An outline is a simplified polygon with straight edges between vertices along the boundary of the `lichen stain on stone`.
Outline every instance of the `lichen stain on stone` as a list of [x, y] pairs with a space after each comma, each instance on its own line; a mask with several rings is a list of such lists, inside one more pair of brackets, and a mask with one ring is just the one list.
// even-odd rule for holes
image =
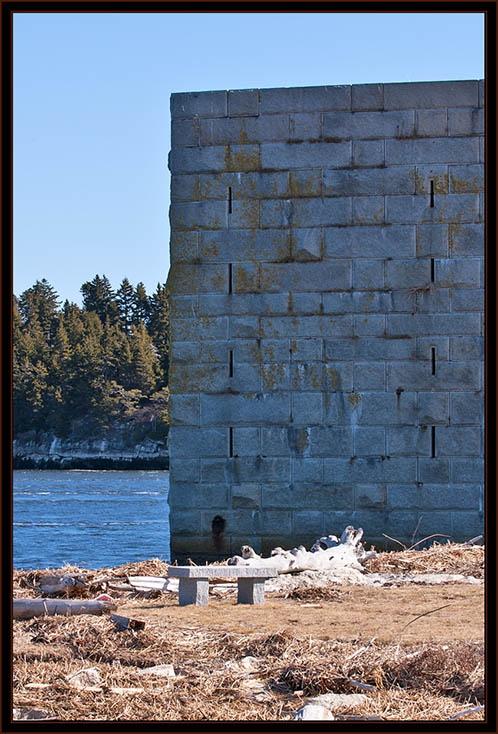
[[384, 219], [384, 210], [383, 206], [376, 211], [378, 212], [374, 212], [373, 217], [374, 222], [379, 224], [383, 223]]
[[254, 230], [259, 228], [259, 202], [251, 200], [238, 200], [237, 205], [238, 213], [244, 228]]
[[206, 178], [201, 185], [199, 181], [199, 200], [203, 201], [211, 199], [211, 195], [213, 187], [213, 183], [211, 179]]
[[[457, 222], [449, 224], [448, 229], [448, 253], [450, 257], [453, 256], [455, 250], [464, 250], [465, 248], [460, 247], [455, 241], [455, 239], [460, 233], [462, 229], [462, 221], [457, 221]], [[461, 220], [461, 214], [459, 218]]]
[[322, 385], [321, 372], [321, 364], [307, 363], [298, 363], [294, 365], [295, 370], [292, 380], [293, 389], [304, 389], [310, 386], [316, 390], [320, 389]]
[[312, 173], [308, 178], [298, 179], [295, 174], [291, 171], [289, 177], [289, 189], [291, 197], [316, 197], [320, 195], [320, 193], [317, 189], [317, 183], [319, 180]]
[[170, 364], [169, 371], [169, 384], [171, 392], [177, 394], [198, 392], [201, 388], [201, 383], [206, 378], [209, 382], [211, 378], [209, 367], [203, 365], [187, 364]]
[[[269, 362], [274, 362], [275, 360], [275, 356], [274, 349], [270, 345], [266, 345], [263, 349], [264, 355], [265, 360]], [[261, 353], [258, 349], [259, 358], [261, 361]]]
[[245, 145], [249, 143], [249, 137], [247, 131], [242, 128], [241, 129], [239, 135], [239, 144], [241, 145]]
[[333, 368], [325, 364], [325, 373], [327, 380], [330, 385], [331, 389], [336, 391], [340, 390], [342, 383], [341, 377], [339, 373]]
[[219, 254], [216, 242], [214, 240], [210, 242], [212, 243], [202, 245], [201, 255], [203, 258], [208, 260], [212, 258], [215, 259]]
[[426, 176], [420, 174], [416, 171], [415, 176], [415, 185], [417, 194], [430, 194], [430, 185], [429, 181], [433, 181], [434, 194], [440, 195], [444, 195], [448, 194], [448, 173], [440, 174], [436, 173], [432, 175]]
[[375, 303], [376, 295], [376, 293], [372, 292], [367, 292], [363, 294], [363, 299], [362, 310], [367, 313], [369, 312], [369, 306], [370, 306]]
[[262, 373], [263, 387], [269, 390], [274, 390], [285, 376], [285, 371], [283, 365], [275, 363], [271, 364], [262, 365]]
[[451, 187], [452, 193], [480, 193], [482, 190], [482, 186], [479, 181], [479, 177], [475, 176], [471, 179], [466, 179], [458, 178], [452, 174], [451, 177]]
[[169, 271], [167, 284], [170, 291], [179, 294], [188, 294], [196, 292], [196, 269], [194, 265], [183, 263], [175, 263], [177, 264], [172, 264]]
[[287, 439], [288, 445], [293, 454], [303, 455], [309, 450], [310, 446], [309, 428], [297, 428], [287, 427]]
[[226, 292], [227, 288], [227, 277], [222, 273], [218, 273], [217, 275], [213, 275], [208, 281], [211, 285], [214, 293], [221, 293]]
[[224, 160], [226, 171], [240, 172], [260, 170], [261, 166], [259, 146], [255, 145], [249, 146], [244, 146], [248, 149], [234, 150], [230, 144], [225, 147]]
[[348, 399], [353, 409], [357, 408], [361, 400], [361, 394], [357, 393], [351, 393], [348, 397]]
[[234, 290], [238, 293], [252, 293], [259, 292], [259, 268], [251, 273], [246, 270], [243, 265], [238, 265], [234, 270]]

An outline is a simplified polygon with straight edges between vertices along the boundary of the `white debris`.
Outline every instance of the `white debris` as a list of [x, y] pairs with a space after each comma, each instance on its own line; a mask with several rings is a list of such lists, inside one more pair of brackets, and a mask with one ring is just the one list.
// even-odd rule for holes
[[297, 711], [294, 720], [300, 721], [307, 720], [334, 720], [334, 716], [328, 708], [324, 706], [312, 703], [307, 703]]
[[68, 676], [67, 677], [68, 682], [73, 686], [80, 688], [89, 688], [98, 686], [102, 683], [100, 674], [97, 668], [86, 668], [88, 669], [83, 669], [75, 673]]
[[137, 674], [142, 675], [152, 675], [164, 677], [175, 677], [176, 675], [172, 664], [162, 664], [160, 665], [152, 666], [147, 668], [136, 670]]
[[354, 693], [355, 694], [342, 694], [326, 693], [310, 699], [308, 703], [313, 703], [327, 707], [330, 711], [335, 711], [339, 708], [345, 706], [349, 708], [356, 708], [362, 705], [368, 701], [367, 695]]

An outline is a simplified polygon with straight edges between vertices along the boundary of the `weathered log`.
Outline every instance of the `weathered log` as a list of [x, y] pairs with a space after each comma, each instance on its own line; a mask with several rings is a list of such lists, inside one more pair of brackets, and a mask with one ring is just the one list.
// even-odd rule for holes
[[79, 592], [83, 589], [87, 588], [86, 578], [80, 575], [73, 575], [65, 574], [61, 576], [53, 574], [46, 574], [39, 580], [39, 588], [43, 595], [46, 595], [62, 593], [70, 594]]
[[116, 609], [116, 604], [107, 601], [85, 600], [46, 599], [24, 599], [13, 599], [13, 615], [14, 619], [28, 619], [33, 617], [59, 615], [67, 616], [83, 614], [92, 614], [99, 615], [106, 611]]
[[237, 565], [267, 567], [271, 566], [277, 569], [279, 573], [294, 573], [306, 570], [331, 570], [341, 568], [351, 568], [362, 571], [362, 562], [376, 555], [375, 551], [366, 552], [361, 542], [363, 530], [349, 526], [346, 527], [339, 540], [333, 535], [323, 536], [316, 541], [308, 552], [303, 545], [287, 551], [279, 547], [272, 550], [270, 557], [264, 558], [259, 555], [249, 546], [242, 546], [241, 556], [234, 556], [228, 560], [228, 565]]

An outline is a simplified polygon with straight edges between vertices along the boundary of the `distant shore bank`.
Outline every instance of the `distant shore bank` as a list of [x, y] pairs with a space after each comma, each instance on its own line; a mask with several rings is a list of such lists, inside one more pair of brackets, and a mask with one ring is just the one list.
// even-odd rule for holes
[[61, 459], [49, 458], [36, 460], [28, 457], [23, 457], [13, 456], [13, 470], [63, 470], [65, 471], [73, 469], [102, 470], [169, 470], [169, 457], [147, 458], [114, 459], [105, 457], [94, 457], [70, 459], [65, 457]]
[[50, 433], [32, 432], [16, 437], [13, 443], [13, 469], [52, 470], [84, 469], [103, 470], [107, 469], [122, 470], [160, 470], [169, 469], [169, 458], [166, 435], [156, 436], [143, 426], [138, 430], [126, 425], [121, 425], [105, 432], [98, 436], [90, 436], [82, 429], [77, 433], [65, 438], [58, 437]]

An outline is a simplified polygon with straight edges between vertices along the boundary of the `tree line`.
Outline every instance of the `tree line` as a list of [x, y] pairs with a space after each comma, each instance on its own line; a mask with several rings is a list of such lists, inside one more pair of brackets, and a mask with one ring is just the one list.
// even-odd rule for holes
[[96, 275], [94, 279], [81, 285], [83, 307], [67, 300], [62, 305], [57, 293], [46, 279], [38, 280], [18, 297], [14, 296], [13, 321], [13, 407], [14, 437], [29, 431], [46, 431], [62, 438], [69, 436], [79, 425], [88, 434], [99, 435], [114, 424], [126, 422], [150, 423], [151, 433], [163, 435], [167, 429], [169, 312], [166, 284], [158, 284], [155, 292], [149, 297], [142, 282], [134, 287], [126, 277], [115, 292], [107, 277]]

